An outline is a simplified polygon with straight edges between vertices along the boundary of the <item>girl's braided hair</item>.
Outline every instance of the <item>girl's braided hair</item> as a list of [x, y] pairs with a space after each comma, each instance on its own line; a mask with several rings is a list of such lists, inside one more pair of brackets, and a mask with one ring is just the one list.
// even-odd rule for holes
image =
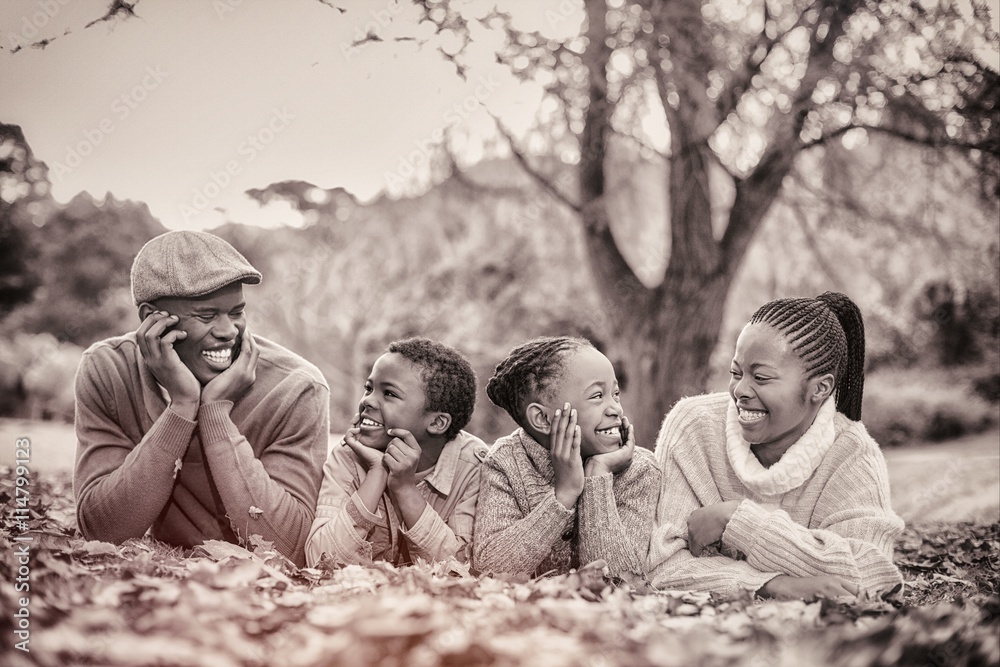
[[545, 392], [562, 373], [569, 352], [592, 346], [589, 340], [572, 337], [541, 337], [529, 341], [513, 349], [506, 358], [496, 366], [494, 374], [487, 383], [486, 392], [492, 402], [506, 411], [519, 426], [526, 429], [525, 410], [528, 404]]
[[827, 291], [815, 298], [788, 298], [772, 301], [759, 308], [750, 319], [750, 324], [765, 323], [781, 332], [804, 363], [808, 379], [830, 372], [834, 376], [836, 385], [836, 409], [855, 422], [861, 418], [864, 376], [865, 339], [862, 315], [856, 304], [844, 294]]

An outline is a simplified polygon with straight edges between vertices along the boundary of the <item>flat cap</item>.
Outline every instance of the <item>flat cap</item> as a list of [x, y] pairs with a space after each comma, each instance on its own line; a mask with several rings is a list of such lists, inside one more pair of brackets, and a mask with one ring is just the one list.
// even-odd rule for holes
[[198, 231], [171, 231], [153, 238], [142, 247], [134, 259], [131, 270], [131, 287], [133, 300], [136, 305], [162, 298], [187, 298], [203, 296], [235, 282], [254, 284], [260, 283], [262, 276], [232, 245], [216, 235]]

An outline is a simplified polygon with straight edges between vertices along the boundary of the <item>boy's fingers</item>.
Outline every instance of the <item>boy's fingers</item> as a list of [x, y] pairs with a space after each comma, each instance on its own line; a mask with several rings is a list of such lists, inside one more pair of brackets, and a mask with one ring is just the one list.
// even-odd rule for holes
[[420, 448], [415, 438], [411, 432], [405, 429], [397, 428], [387, 429], [387, 433], [394, 438], [394, 441], [398, 441], [401, 445], [404, 444], [410, 449], [420, 450]]

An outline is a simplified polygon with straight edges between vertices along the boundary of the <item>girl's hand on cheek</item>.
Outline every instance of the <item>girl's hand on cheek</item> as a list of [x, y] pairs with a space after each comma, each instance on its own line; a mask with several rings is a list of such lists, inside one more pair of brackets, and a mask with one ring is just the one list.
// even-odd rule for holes
[[627, 433], [627, 438], [625, 444], [615, 451], [594, 455], [587, 460], [585, 467], [585, 474], [589, 477], [605, 474], [617, 474], [627, 469], [633, 460], [635, 448], [633, 429], [624, 416], [622, 421]]
[[573, 508], [583, 490], [585, 474], [580, 450], [581, 434], [577, 421], [577, 414], [567, 402], [562, 410], [557, 410], [553, 416], [554, 428], [550, 438], [550, 455], [555, 477], [554, 482], [556, 499], [568, 509]]

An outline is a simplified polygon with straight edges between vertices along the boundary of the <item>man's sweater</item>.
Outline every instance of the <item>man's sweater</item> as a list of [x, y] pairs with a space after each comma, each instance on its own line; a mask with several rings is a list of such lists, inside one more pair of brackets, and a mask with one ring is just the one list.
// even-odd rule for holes
[[633, 578], [645, 575], [645, 560], [660, 480], [660, 475], [651, 452], [637, 447], [631, 465], [621, 473], [586, 477], [583, 491], [574, 509], [565, 508], [556, 498], [550, 452], [521, 429], [495, 442], [482, 466], [482, 480], [476, 523], [473, 564], [479, 572], [534, 574], [561, 573], [599, 559], [605, 560], [612, 575]]
[[76, 431], [78, 442], [74, 480], [78, 524], [85, 537], [118, 543], [144, 534], [151, 526], [153, 538], [187, 548], [212, 538], [237, 542], [257, 533], [300, 566], [305, 563], [304, 546], [313, 518], [329, 436], [329, 389], [317, 367], [269, 340], [255, 336], [260, 352], [254, 385], [236, 402], [222, 401], [201, 405], [195, 421], [189, 421], [167, 408], [163, 392], [141, 358], [134, 333], [97, 342], [85, 352], [76, 377]]
[[[904, 524], [891, 509], [885, 458], [862, 424], [834, 411], [832, 398], [826, 402], [810, 429], [768, 470], [758, 462], [742, 438], [729, 395], [720, 393], [682, 399], [665, 418], [655, 450], [664, 477], [649, 556], [652, 582], [656, 587], [711, 591], [730, 596], [742, 590], [755, 592], [776, 575], [808, 576], [833, 575], [853, 583], [868, 593], [890, 589], [903, 581], [892, 561], [894, 542]], [[694, 509], [732, 500], [741, 500], [722, 537], [721, 551], [695, 558], [688, 549], [687, 517]]]

